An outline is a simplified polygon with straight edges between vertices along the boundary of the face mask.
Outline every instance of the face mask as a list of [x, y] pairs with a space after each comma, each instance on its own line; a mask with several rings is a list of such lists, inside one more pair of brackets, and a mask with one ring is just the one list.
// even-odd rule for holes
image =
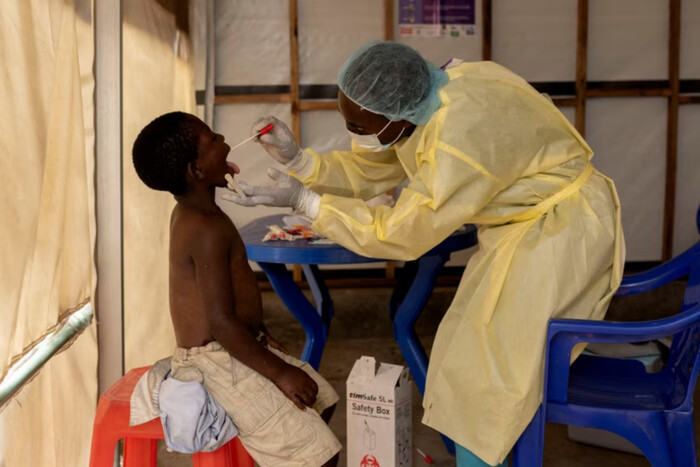
[[361, 135], [348, 130], [349, 135], [356, 145], [362, 148], [367, 149], [373, 152], [379, 152], [388, 148], [396, 142], [401, 136], [405, 128], [402, 128], [399, 134], [392, 142], [385, 144], [381, 143], [378, 137], [392, 122], [390, 121], [379, 133], [367, 135]]

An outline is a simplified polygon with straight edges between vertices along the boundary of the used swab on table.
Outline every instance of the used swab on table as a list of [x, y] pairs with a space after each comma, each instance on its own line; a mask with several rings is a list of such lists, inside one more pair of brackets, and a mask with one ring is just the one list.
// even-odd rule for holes
[[273, 124], [269, 124], [260, 130], [259, 132], [252, 136], [242, 141], [235, 146], [231, 148], [231, 152], [232, 151], [237, 148], [249, 141], [255, 138], [263, 135], [267, 133], [273, 129], [274, 125]]
[[426, 463], [431, 464], [435, 463], [434, 462], [429, 456], [422, 451], [420, 449], [416, 448], [417, 452], [422, 456]]

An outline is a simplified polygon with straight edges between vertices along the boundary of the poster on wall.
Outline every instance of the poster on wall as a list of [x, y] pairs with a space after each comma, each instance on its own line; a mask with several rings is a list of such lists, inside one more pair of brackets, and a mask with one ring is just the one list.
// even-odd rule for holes
[[399, 32], [402, 37], [433, 37], [450, 36], [454, 37], [473, 36], [475, 32], [475, 0], [399, 0]]

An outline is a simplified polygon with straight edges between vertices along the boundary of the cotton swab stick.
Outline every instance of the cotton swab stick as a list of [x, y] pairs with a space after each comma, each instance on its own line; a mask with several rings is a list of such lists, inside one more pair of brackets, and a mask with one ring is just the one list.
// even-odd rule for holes
[[269, 124], [260, 130], [259, 132], [252, 136], [242, 141], [235, 146], [231, 148], [231, 152], [232, 151], [237, 148], [249, 141], [255, 138], [263, 135], [267, 133], [273, 129], [274, 125], [273, 124]]
[[225, 178], [227, 182], [227, 188], [231, 191], [233, 191], [240, 196], [245, 197], [247, 196], [243, 190], [230, 174], [225, 174]]

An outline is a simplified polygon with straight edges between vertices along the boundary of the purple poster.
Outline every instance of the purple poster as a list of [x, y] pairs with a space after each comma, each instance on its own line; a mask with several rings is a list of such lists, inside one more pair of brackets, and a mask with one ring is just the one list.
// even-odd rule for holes
[[475, 0], [399, 0], [399, 28], [401, 36], [418, 36], [437, 37], [447, 35], [456, 37], [474, 34], [475, 22]]

